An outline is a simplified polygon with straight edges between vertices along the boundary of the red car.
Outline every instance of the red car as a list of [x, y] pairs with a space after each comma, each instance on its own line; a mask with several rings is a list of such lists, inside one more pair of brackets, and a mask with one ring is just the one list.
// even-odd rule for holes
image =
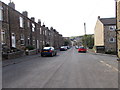
[[86, 53], [87, 51], [88, 50], [84, 47], [82, 46], [78, 48], [78, 52], [82, 52]]

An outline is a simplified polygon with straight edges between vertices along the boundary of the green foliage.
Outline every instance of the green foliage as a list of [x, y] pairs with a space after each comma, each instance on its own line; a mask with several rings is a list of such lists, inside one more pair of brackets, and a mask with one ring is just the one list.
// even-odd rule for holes
[[71, 44], [71, 41], [67, 39], [64, 40], [64, 45], [67, 46]]
[[108, 54], [111, 54], [116, 55], [116, 51], [109, 50], [104, 53]]
[[26, 49], [31, 50], [36, 49], [32, 46], [27, 46]]
[[82, 42], [83, 46], [87, 46], [88, 48], [92, 49], [94, 45], [94, 37], [91, 35], [85, 35], [84, 37], [83, 35]]

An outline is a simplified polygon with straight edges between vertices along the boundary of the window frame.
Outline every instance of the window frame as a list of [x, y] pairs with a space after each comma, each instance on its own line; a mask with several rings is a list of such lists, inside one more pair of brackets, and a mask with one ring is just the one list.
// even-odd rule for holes
[[21, 28], [24, 28], [24, 20], [22, 16], [20, 16], [19, 19], [19, 23]]
[[0, 21], [3, 21], [3, 8], [4, 7], [0, 6]]
[[[109, 42], [112, 43], [116, 42], [115, 41], [115, 38], [111, 37], [110, 39], [109, 37]], [[112, 40], [111, 41], [111, 39], [112, 39]]]
[[32, 32], [35, 32], [35, 25], [36, 24], [32, 23]]
[[109, 30], [111, 31], [115, 31], [116, 27], [115, 25], [113, 26], [109, 26]]

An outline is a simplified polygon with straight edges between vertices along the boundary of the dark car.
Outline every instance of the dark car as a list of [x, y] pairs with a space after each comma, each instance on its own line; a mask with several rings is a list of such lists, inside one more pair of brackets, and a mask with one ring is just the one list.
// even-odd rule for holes
[[78, 48], [78, 52], [85, 52], [86, 54], [87, 50], [85, 47], [81, 46]]
[[60, 49], [60, 51], [66, 51], [67, 50], [67, 46], [61, 46]]
[[57, 51], [53, 48], [55, 47], [44, 47], [41, 52], [41, 56], [53, 56], [57, 55]]

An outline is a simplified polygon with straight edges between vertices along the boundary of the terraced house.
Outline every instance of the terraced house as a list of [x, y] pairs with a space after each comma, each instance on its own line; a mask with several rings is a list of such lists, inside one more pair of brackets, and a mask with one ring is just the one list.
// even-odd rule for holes
[[120, 58], [120, 0], [116, 0], [116, 12], [117, 22], [116, 27], [117, 39], [117, 49], [119, 60]]
[[[60, 43], [59, 46], [63, 44], [63, 38], [61, 34], [57, 33], [53, 33], [54, 35], [50, 34], [54, 31], [52, 31], [47, 27], [44, 26], [46, 25], [41, 25], [41, 22], [39, 18], [38, 22], [35, 22], [35, 18], [34, 17], [28, 18], [28, 13], [29, 12], [25, 11], [22, 13], [18, 12], [15, 8], [15, 4], [12, 2], [11, 2], [7, 5], [4, 3], [0, 1], [0, 16], [1, 34], [2, 50], [3, 58], [8, 58], [6, 59], [20, 57], [25, 55], [26, 49], [27, 51], [31, 49], [35, 52], [30, 53], [32, 54], [36, 54], [41, 51], [41, 50], [46, 44], [53, 45], [56, 47], [59, 47], [55, 45], [57, 44], [49, 44], [52, 42]], [[59, 41], [58, 38], [55, 42], [54, 40], [56, 39], [50, 39], [54, 37], [52, 36], [59, 36], [61, 41], [61, 43]], [[54, 32], [56, 32], [55, 30]]]
[[101, 53], [111, 53], [116, 54], [116, 30], [115, 32], [116, 26], [116, 18], [100, 18], [100, 16], [98, 16], [98, 20], [97, 20], [94, 32], [94, 36], [95, 34], [94, 38], [95, 42], [94, 40], [94, 44], [96, 51], [96, 52]]

